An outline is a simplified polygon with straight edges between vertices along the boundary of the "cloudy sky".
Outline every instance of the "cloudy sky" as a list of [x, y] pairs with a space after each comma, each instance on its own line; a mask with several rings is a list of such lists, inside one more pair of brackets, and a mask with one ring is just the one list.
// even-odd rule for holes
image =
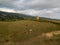
[[44, 17], [56, 19], [60, 19], [60, 0], [0, 0], [0, 11], [11, 12], [21, 13], [29, 15], [36, 16]]

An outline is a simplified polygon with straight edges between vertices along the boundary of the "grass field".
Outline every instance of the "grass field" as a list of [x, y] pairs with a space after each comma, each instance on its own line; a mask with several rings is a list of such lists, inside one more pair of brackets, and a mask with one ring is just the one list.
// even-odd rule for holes
[[[40, 21], [22, 20], [21, 21], [10, 21], [10, 22], [8, 22], [6, 21], [6, 22], [2, 22], [2, 21], [0, 21], [0, 45], [57, 45], [57, 44], [55, 44], [56, 43], [56, 41], [55, 41], [56, 39], [53, 38], [52, 39], [47, 39], [41, 36], [44, 33], [52, 32], [52, 31], [60, 31], [60, 22], [59, 21], [53, 21], [53, 22], [48, 21], [48, 22], [44, 22], [42, 21], [41, 23]], [[60, 35], [56, 37], [59, 40], [59, 42], [57, 42], [58, 44], [59, 45], [59, 42], [60, 42], [59, 38], [60, 39]], [[55, 23], [54, 22], [55, 22]], [[52, 40], [52, 41], [51, 41]], [[52, 43], [53, 42], [53, 43]]]

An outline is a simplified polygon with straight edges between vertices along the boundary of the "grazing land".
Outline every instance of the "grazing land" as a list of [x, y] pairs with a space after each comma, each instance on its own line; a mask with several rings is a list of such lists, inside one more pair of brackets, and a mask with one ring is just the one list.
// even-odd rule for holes
[[[0, 45], [60, 45], [59, 41], [60, 43], [60, 34], [56, 35], [55, 33], [54, 34], [52, 33], [53, 37], [49, 38], [47, 34], [49, 34], [50, 36], [51, 32], [54, 32], [58, 32], [56, 31], [60, 32], [60, 21], [54, 21], [56, 20], [52, 21], [53, 20], [45, 21], [41, 21], [27, 20], [22, 20], [18, 21], [0, 21]], [[47, 35], [47, 36], [46, 37], [46, 35]]]

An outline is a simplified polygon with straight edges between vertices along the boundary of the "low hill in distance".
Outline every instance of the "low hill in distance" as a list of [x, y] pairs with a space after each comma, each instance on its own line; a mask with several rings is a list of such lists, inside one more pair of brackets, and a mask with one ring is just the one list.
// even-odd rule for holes
[[[34, 20], [35, 18], [35, 16], [25, 15], [26, 14], [14, 13], [4, 12], [0, 11], [0, 21], [10, 21], [23, 20]], [[42, 21], [47, 20], [53, 20], [60, 21], [59, 19], [54, 19], [42, 17], [40, 17], [40, 20], [44, 20]]]
[[13, 21], [26, 19], [33, 18], [33, 16], [30, 16], [22, 14], [14, 13], [4, 12], [0, 11], [0, 21], [11, 21], [9, 20]]

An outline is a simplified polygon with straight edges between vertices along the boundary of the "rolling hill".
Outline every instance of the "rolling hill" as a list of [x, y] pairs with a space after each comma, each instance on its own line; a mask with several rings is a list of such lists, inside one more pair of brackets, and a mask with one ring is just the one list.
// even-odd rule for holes
[[60, 20], [56, 20], [47, 18], [44, 18], [40, 17], [40, 20], [33, 20], [36, 19], [32, 16], [28, 16], [23, 14], [12, 13], [2, 12], [0, 10], [0, 45], [60, 45]]
[[22, 14], [14, 13], [4, 12], [0, 11], [0, 21], [6, 21], [13, 20], [13, 21], [26, 19], [33, 18], [33, 16], [30, 16]]

